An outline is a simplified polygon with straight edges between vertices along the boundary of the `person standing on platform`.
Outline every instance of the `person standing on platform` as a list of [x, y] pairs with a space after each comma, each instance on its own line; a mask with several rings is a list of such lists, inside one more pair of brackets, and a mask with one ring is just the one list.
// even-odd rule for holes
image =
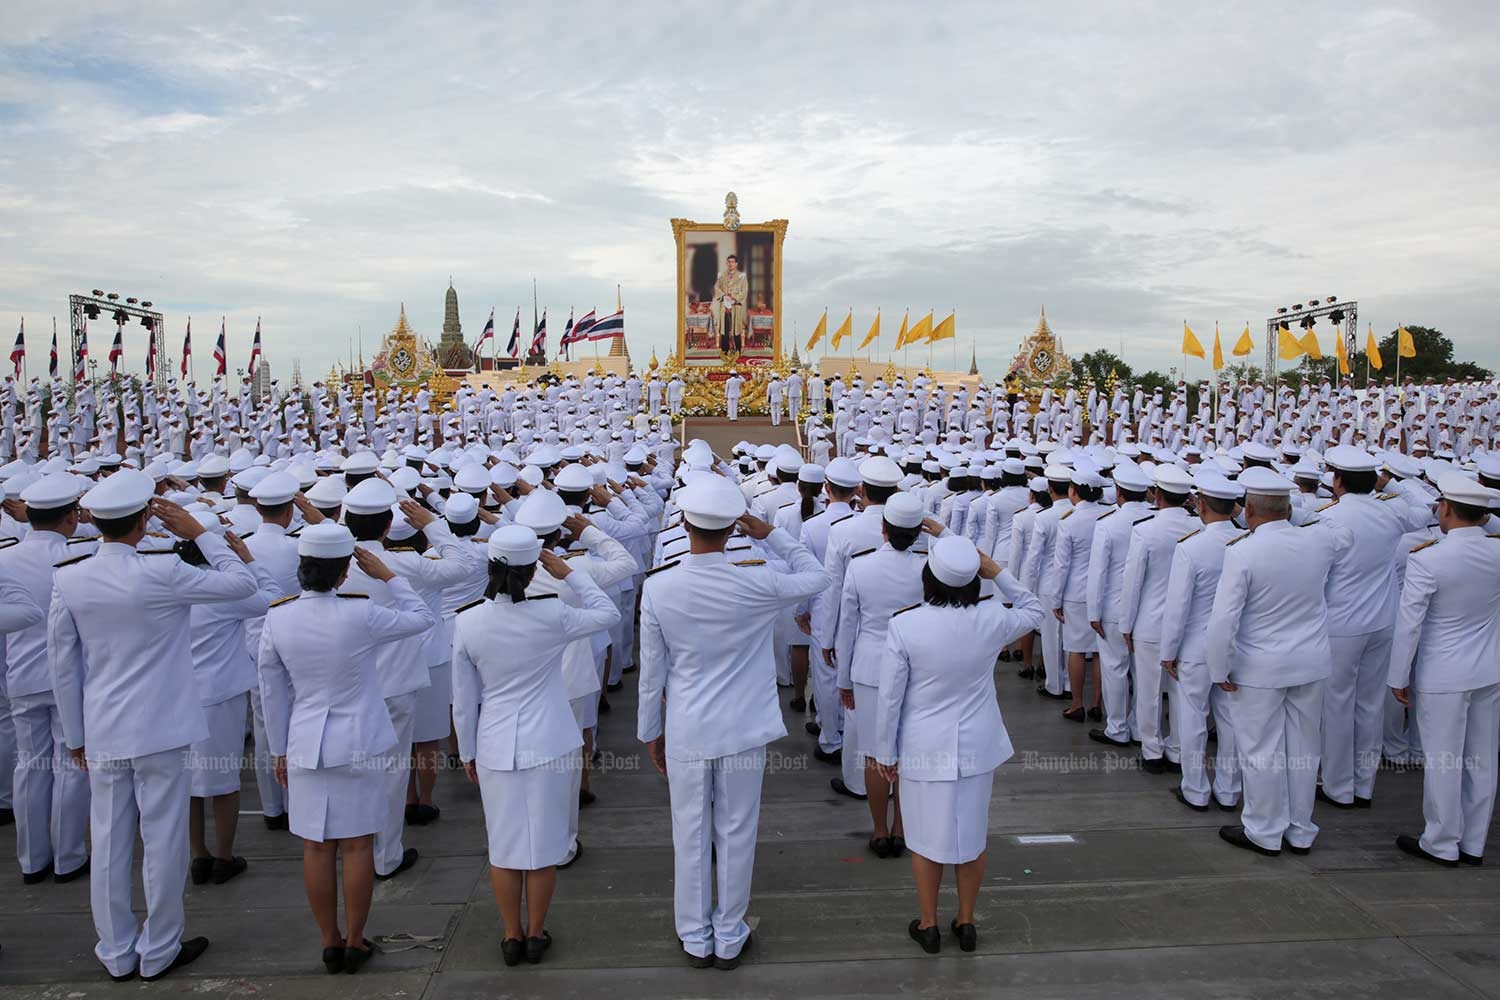
[[673, 418], [678, 417], [682, 410], [685, 384], [680, 375], [674, 374], [667, 384], [666, 391], [669, 415]]
[[1219, 836], [1234, 846], [1271, 856], [1279, 855], [1283, 845], [1296, 854], [1308, 854], [1319, 830], [1312, 818], [1320, 753], [1321, 700], [1331, 664], [1325, 586], [1338, 546], [1352, 543], [1339, 528], [1295, 527], [1290, 523], [1292, 482], [1267, 468], [1251, 467], [1237, 477], [1246, 494], [1245, 515], [1250, 531], [1228, 541], [1208, 628], [1206, 654], [1211, 680], [1227, 692], [1240, 760], [1243, 791], [1242, 824], [1221, 826]]
[[[125, 981], [138, 974], [149, 982], [197, 959], [209, 946], [205, 936], [183, 940], [183, 894], [188, 872], [189, 745], [209, 735], [193, 674], [189, 609], [192, 604], [242, 600], [257, 591], [256, 579], [236, 551], [249, 555], [235, 535], [214, 536], [179, 505], [154, 497], [156, 483], [150, 474], [123, 469], [91, 488], [79, 501], [103, 536], [97, 554], [64, 561], [55, 575], [48, 627], [49, 662], [66, 744], [76, 763], [89, 769], [94, 862], [89, 895], [99, 941], [94, 952], [114, 980]], [[211, 569], [194, 568], [175, 558], [145, 555], [136, 551], [152, 516], [179, 538], [196, 541]], [[131, 870], [137, 831], [143, 843], [147, 918], [138, 926], [131, 910]]]
[[[703, 476], [676, 494], [688, 531], [691, 553], [650, 571], [642, 597], [638, 735], [657, 769], [668, 777], [673, 821], [675, 922], [677, 934], [694, 967], [736, 968], [751, 935], [744, 918], [749, 900], [766, 744], [786, 734], [778, 700], [772, 644], [776, 619], [783, 608], [825, 590], [829, 577], [808, 549], [785, 532], [747, 515], [744, 495], [734, 483], [720, 476]], [[789, 566], [789, 573], [774, 573], [760, 560], [728, 561], [723, 548], [736, 524]], [[718, 874], [718, 905], [712, 906], [715, 866]]]
[[767, 386], [767, 401], [770, 412], [772, 426], [779, 426], [782, 419], [784, 384], [779, 376], [773, 375]]
[[1446, 866], [1481, 865], [1496, 794], [1496, 763], [1500, 745], [1500, 536], [1485, 533], [1484, 523], [1500, 503], [1500, 491], [1489, 489], [1454, 471], [1437, 476], [1438, 516], [1443, 538], [1416, 545], [1407, 561], [1387, 679], [1397, 699], [1416, 713], [1425, 753], [1423, 811], [1426, 825], [1420, 837], [1398, 836], [1397, 847], [1404, 852]]
[[738, 418], [738, 410], [742, 387], [744, 380], [738, 372], [734, 372], [725, 380], [725, 391], [728, 419], [735, 422]]
[[802, 406], [804, 380], [800, 370], [794, 369], [786, 378], [786, 391], [789, 415], [794, 423], [799, 419]]

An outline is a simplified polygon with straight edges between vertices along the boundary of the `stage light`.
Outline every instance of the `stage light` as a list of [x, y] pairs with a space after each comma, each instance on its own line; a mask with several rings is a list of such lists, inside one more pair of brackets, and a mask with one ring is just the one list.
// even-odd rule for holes
[[91, 294], [96, 297], [100, 297], [105, 294], [103, 290], [99, 289], [93, 289]]
[[1312, 299], [1307, 304], [1311, 307], [1316, 307], [1320, 302], [1316, 299]]
[[117, 301], [120, 297], [118, 293], [111, 293], [106, 294], [106, 298], [110, 301]]
[[130, 305], [134, 305], [138, 304], [138, 298], [132, 296], [125, 299], [126, 303]]
[[153, 327], [154, 321], [153, 317], [147, 316], [143, 316], [141, 319], [141, 325], [149, 329]]
[[117, 325], [122, 326], [128, 321], [128, 314], [122, 310], [117, 310], [113, 317]]
[[1286, 307], [1277, 307], [1277, 315], [1284, 315], [1288, 311]]
[[1337, 309], [1327, 315], [1330, 322], [1337, 326], [1342, 324], [1344, 320], [1344, 313], [1342, 309]]
[[1292, 306], [1292, 311], [1299, 311], [1303, 308], [1301, 304], [1297, 303]]
[[149, 301], [145, 301], [141, 303], [143, 308], [149, 309], [152, 307], [153, 303]]
[[86, 305], [84, 308], [84, 313], [87, 318], [92, 319], [98, 319], [100, 315], [100, 309], [95, 305]]
[[1331, 304], [1337, 301], [1337, 296], [1328, 296], [1326, 299], [1326, 303]]
[[1304, 329], [1309, 330], [1314, 327], [1316, 322], [1314, 317], [1308, 316], [1303, 319], [1300, 324]]

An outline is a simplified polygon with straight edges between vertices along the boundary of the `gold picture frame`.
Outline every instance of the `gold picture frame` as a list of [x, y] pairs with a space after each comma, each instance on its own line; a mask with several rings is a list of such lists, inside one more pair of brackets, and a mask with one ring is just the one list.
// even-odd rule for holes
[[676, 357], [681, 364], [687, 359], [686, 331], [688, 286], [687, 282], [686, 237], [688, 233], [705, 232], [735, 235], [743, 233], [767, 232], [773, 234], [772, 273], [772, 348], [774, 361], [779, 362], [782, 357], [782, 316], [784, 309], [782, 294], [782, 254], [788, 219], [775, 219], [760, 223], [738, 223], [732, 226], [721, 223], [701, 223], [679, 217], [671, 220], [676, 249]]

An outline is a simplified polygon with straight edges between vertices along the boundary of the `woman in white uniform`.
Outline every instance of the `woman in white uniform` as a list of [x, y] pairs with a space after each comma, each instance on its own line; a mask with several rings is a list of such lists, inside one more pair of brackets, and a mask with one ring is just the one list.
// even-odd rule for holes
[[[570, 707], [561, 659], [570, 642], [617, 625], [620, 615], [613, 602], [586, 573], [572, 574], [568, 561], [544, 549], [534, 530], [514, 523], [498, 529], [488, 542], [489, 578], [485, 601], [461, 610], [456, 618], [453, 658], [454, 718], [466, 774], [480, 786], [488, 834], [491, 885], [505, 926], [501, 952], [506, 965], [540, 962], [552, 938], [543, 925], [556, 882], [556, 866], [570, 854], [572, 817], [577, 806], [577, 772], [582, 766], [582, 738]], [[554, 579], [567, 581], [582, 607], [572, 607], [552, 595], [526, 596], [539, 562]], [[522, 919], [523, 889], [527, 914]]]
[[[808, 689], [811, 630], [811, 600], [785, 607], [777, 618], [774, 641], [789, 648], [793, 696], [788, 704], [792, 711], [801, 712], [807, 709], [806, 693]], [[821, 512], [824, 506], [822, 496], [826, 475], [823, 467], [812, 463], [800, 465], [797, 477], [798, 498], [773, 513], [774, 525], [787, 529], [800, 540], [802, 523]], [[768, 560], [781, 569], [785, 566], [768, 554]]]
[[[328, 972], [355, 972], [371, 955], [373, 946], [364, 936], [374, 881], [373, 834], [382, 827], [386, 806], [384, 760], [396, 744], [396, 734], [384, 701], [374, 652], [381, 644], [418, 635], [435, 623], [431, 610], [409, 585], [366, 549], [356, 549], [351, 532], [340, 524], [325, 522], [304, 527], [298, 542], [300, 595], [275, 601], [265, 617], [258, 662], [261, 694], [278, 781], [288, 790], [290, 832], [304, 839], [304, 876], [309, 902], [322, 934], [323, 962]], [[362, 595], [334, 593], [348, 575], [351, 556], [367, 576], [387, 583], [394, 607], [377, 606]], [[340, 931], [338, 917], [338, 864], [341, 855], [347, 936]]]
[[[1043, 611], [1036, 598], [965, 537], [946, 536], [933, 541], [922, 576], [923, 604], [897, 613], [890, 621], [880, 677], [876, 731], [876, 753], [884, 779], [902, 778], [901, 810], [917, 888], [920, 916], [909, 924], [909, 935], [931, 954], [942, 947], [936, 912], [943, 865], [954, 865], [959, 899], [958, 911], [950, 926], [964, 951], [975, 950], [974, 909], [984, 870], [989, 805], [995, 769], [1014, 753], [995, 698], [994, 671], [1001, 648], [1040, 625]], [[980, 578], [994, 581], [999, 599], [980, 598]]]

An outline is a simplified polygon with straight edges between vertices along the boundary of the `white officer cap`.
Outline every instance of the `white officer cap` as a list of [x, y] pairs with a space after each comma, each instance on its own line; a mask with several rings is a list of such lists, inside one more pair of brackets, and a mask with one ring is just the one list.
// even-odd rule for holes
[[789, 445], [782, 445], [776, 451], [775, 463], [778, 472], [792, 475], [797, 473], [803, 463], [801, 457], [796, 448]]
[[1071, 481], [1073, 471], [1069, 466], [1055, 463], [1045, 465], [1043, 472], [1044, 479], [1065, 483]]
[[[1415, 459], [1400, 452], [1388, 452], [1386, 462], [1386, 468], [1392, 473], [1402, 478], [1412, 478], [1419, 477], [1422, 473], [1421, 464]], [[1481, 469], [1482, 474], [1489, 475], [1482, 468]]]
[[693, 526], [706, 530], [719, 530], [729, 527], [746, 512], [745, 498], [738, 486], [721, 476], [705, 476], [685, 486], [677, 495], [678, 506], [683, 511], [685, 520]]
[[1031, 478], [1028, 482], [1028, 488], [1031, 492], [1040, 493], [1045, 493], [1049, 491], [1048, 481], [1043, 477], [1038, 476]]
[[470, 493], [458, 492], [449, 497], [444, 508], [444, 516], [449, 523], [454, 525], [465, 524], [475, 519], [478, 511], [478, 502]]
[[815, 463], [804, 463], [799, 468], [797, 478], [799, 482], [822, 484], [826, 481], [826, 473], [823, 467]]
[[900, 481], [903, 475], [900, 469], [892, 459], [884, 456], [877, 456], [866, 459], [858, 465], [858, 469], [861, 480], [868, 485], [883, 487], [895, 487]]
[[1219, 499], [1238, 500], [1243, 494], [1243, 488], [1237, 484], [1230, 481], [1221, 474], [1212, 470], [1200, 470], [1193, 478], [1193, 484], [1199, 494]]
[[1154, 480], [1158, 489], [1174, 494], [1186, 494], [1190, 492], [1193, 486], [1192, 479], [1186, 472], [1176, 465], [1164, 463], [1157, 465], [1154, 474]]
[[544, 475], [541, 469], [534, 465], [528, 464], [519, 470], [517, 479], [525, 482], [534, 487], [540, 486], [544, 479]]
[[540, 537], [528, 527], [516, 523], [502, 526], [491, 535], [486, 549], [489, 559], [510, 566], [522, 566], [535, 563], [540, 555], [542, 544]]
[[545, 469], [558, 464], [562, 461], [562, 455], [558, 449], [549, 445], [542, 445], [533, 450], [529, 456], [529, 464]]
[[1350, 445], [1335, 445], [1325, 453], [1324, 460], [1328, 466], [1342, 472], [1365, 472], [1377, 470], [1379, 464], [1378, 460], [1366, 450]]
[[883, 508], [882, 513], [883, 520], [892, 526], [909, 529], [915, 528], [922, 524], [925, 514], [921, 501], [914, 494], [903, 492], [893, 495]]
[[360, 474], [372, 474], [380, 468], [380, 459], [371, 451], [359, 451], [347, 457], [341, 464], [341, 471], [345, 473]]
[[1500, 492], [1481, 485], [1475, 480], [1459, 472], [1445, 472], [1437, 477], [1436, 485], [1442, 498], [1458, 503], [1484, 508], [1488, 508], [1500, 498]]
[[531, 529], [539, 536], [543, 536], [559, 529], [568, 515], [567, 507], [562, 498], [553, 492], [545, 490], [535, 490], [522, 500], [515, 518], [515, 523]]
[[377, 514], [390, 509], [397, 503], [396, 491], [391, 484], [378, 478], [363, 480], [347, 492], [343, 502], [346, 512], [353, 514]]
[[316, 470], [312, 464], [304, 462], [290, 465], [284, 470], [296, 480], [300, 489], [309, 488], [318, 478]]
[[126, 517], [141, 512], [155, 493], [156, 479], [144, 472], [131, 469], [122, 469], [91, 488], [80, 499], [81, 506], [93, 516], [106, 519]]
[[1322, 471], [1316, 464], [1304, 456], [1289, 472], [1293, 479], [1302, 479], [1321, 480]]
[[289, 472], [272, 472], [262, 478], [249, 492], [250, 498], [263, 505], [273, 506], [290, 502], [301, 487], [299, 483]]
[[331, 559], [347, 557], [353, 554], [356, 543], [351, 532], [343, 525], [333, 521], [325, 521], [307, 525], [300, 532], [297, 548], [298, 555], [304, 557]]
[[502, 461], [490, 470], [489, 476], [491, 484], [507, 490], [514, 485], [518, 475], [518, 471], [510, 462]]
[[392, 520], [386, 534], [386, 540], [396, 542], [403, 541], [414, 537], [417, 532], [397, 506], [391, 506]]
[[1241, 449], [1243, 455], [1247, 458], [1267, 462], [1274, 461], [1277, 457], [1275, 450], [1269, 446], [1257, 441], [1252, 440], [1245, 443]]
[[235, 489], [247, 492], [251, 491], [263, 479], [271, 474], [267, 467], [253, 466], [235, 475], [230, 482]]
[[342, 503], [348, 491], [342, 475], [335, 475], [322, 478], [306, 492], [307, 499], [315, 506], [321, 508], [330, 508], [338, 506]]
[[189, 512], [208, 533], [219, 535], [225, 534], [227, 528], [213, 511], [204, 505], [196, 505], [188, 508]]
[[1295, 488], [1295, 483], [1265, 467], [1251, 467], [1240, 474], [1237, 481], [1247, 495], [1274, 496], [1288, 496]]
[[756, 447], [754, 454], [757, 461], [768, 462], [776, 457], [776, 450], [775, 446], [768, 444], [763, 444]]
[[624, 456], [623, 461], [628, 464], [644, 464], [648, 457], [646, 450], [641, 445], [636, 445], [627, 451]]
[[935, 540], [930, 547], [927, 564], [933, 575], [940, 582], [953, 587], [965, 586], [974, 580], [979, 571], [979, 552], [970, 539], [955, 535], [946, 535]]
[[1007, 457], [1001, 465], [1001, 469], [1003, 473], [1011, 475], [1024, 475], [1025, 471], [1025, 463], [1021, 458], [1015, 457]]
[[825, 469], [825, 476], [828, 483], [847, 489], [851, 489], [860, 485], [861, 479], [859, 468], [852, 460], [846, 457], [839, 457], [832, 460]]
[[1500, 453], [1491, 453], [1480, 456], [1477, 463], [1478, 474], [1486, 478], [1500, 480]]
[[211, 454], [204, 457], [198, 464], [198, 477], [215, 478], [227, 475], [230, 469], [228, 459], [218, 454]]
[[1135, 492], [1143, 492], [1151, 486], [1151, 480], [1140, 466], [1133, 462], [1128, 460], [1118, 464], [1113, 471], [1113, 480], [1118, 488]]
[[1074, 469], [1069, 480], [1075, 485], [1102, 489], [1104, 482], [1103, 477], [1095, 470], [1087, 466], [1081, 466]]
[[[58, 472], [40, 478], [19, 490], [20, 499], [27, 507], [38, 510], [49, 510], [66, 507], [74, 503], [83, 493], [87, 481], [78, 476], [65, 472]], [[7, 482], [13, 488], [20, 477], [15, 477]]]
[[594, 475], [590, 468], [577, 463], [563, 467], [554, 477], [554, 485], [558, 490], [579, 491], [586, 491], [594, 485]]

